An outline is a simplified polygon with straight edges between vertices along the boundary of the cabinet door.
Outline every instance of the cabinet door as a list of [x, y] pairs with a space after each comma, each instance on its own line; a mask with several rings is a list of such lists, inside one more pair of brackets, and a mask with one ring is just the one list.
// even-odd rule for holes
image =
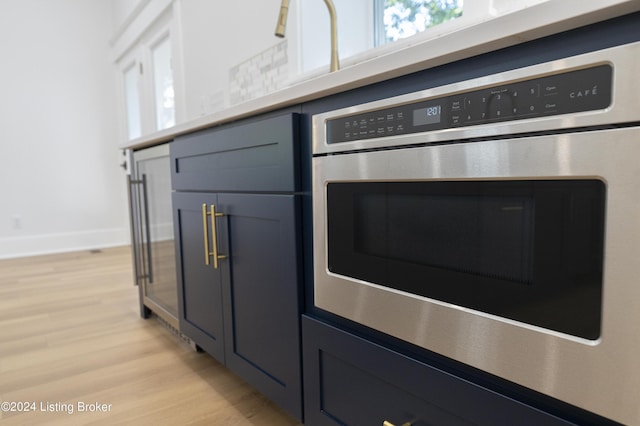
[[295, 195], [219, 194], [218, 199], [225, 225], [220, 227], [221, 248], [228, 256], [231, 274], [224, 276], [223, 292], [225, 311], [225, 359], [228, 367], [297, 418], [301, 418], [300, 327], [299, 322], [300, 298], [299, 294], [296, 234], [296, 200]]
[[228, 273], [228, 266], [223, 261], [216, 270], [211, 260], [207, 266], [205, 259], [208, 254], [205, 248], [205, 238], [207, 238], [210, 250], [212, 245], [212, 234], [214, 222], [218, 226], [221, 218], [203, 217], [203, 203], [209, 211], [211, 205], [216, 205], [217, 198], [215, 194], [195, 193], [173, 193], [174, 231], [176, 246], [176, 263], [178, 267], [178, 293], [180, 330], [199, 346], [220, 361], [224, 363], [223, 326], [221, 278], [224, 273]]

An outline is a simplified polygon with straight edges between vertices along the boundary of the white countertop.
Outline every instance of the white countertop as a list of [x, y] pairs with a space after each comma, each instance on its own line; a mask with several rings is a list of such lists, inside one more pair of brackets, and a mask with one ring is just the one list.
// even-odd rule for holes
[[482, 21], [447, 32], [438, 33], [427, 39], [421, 39], [413, 44], [405, 43], [399, 46], [376, 50], [377, 56], [343, 68], [336, 72], [324, 74], [296, 84], [268, 95], [235, 105], [221, 111], [193, 119], [169, 128], [120, 144], [119, 149], [137, 149], [170, 140], [176, 136], [226, 122], [301, 103], [419, 71], [575, 28], [640, 10], [640, 0], [598, 0], [594, 1], [574, 0], [550, 0], [530, 7], [497, 17], [488, 17]]

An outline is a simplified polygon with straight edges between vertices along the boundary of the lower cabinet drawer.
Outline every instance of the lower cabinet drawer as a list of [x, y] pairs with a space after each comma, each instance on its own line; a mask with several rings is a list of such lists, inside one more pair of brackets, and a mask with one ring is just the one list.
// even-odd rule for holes
[[178, 191], [221, 191], [244, 192], [293, 192], [298, 190], [297, 159], [299, 145], [298, 114], [287, 113], [262, 119], [243, 120], [236, 123], [228, 124], [177, 137], [170, 145], [172, 188]]
[[469, 423], [451, 413], [447, 412], [380, 378], [373, 373], [366, 371], [351, 363], [332, 355], [324, 351], [320, 351], [320, 365], [322, 389], [321, 397], [323, 414], [330, 417], [335, 423], [353, 425], [384, 425], [404, 425], [408, 423], [412, 425], [469, 425]]
[[380, 346], [309, 317], [303, 317], [304, 394], [305, 400], [305, 425], [327, 425], [379, 426], [386, 425], [502, 425], [506, 424], [529, 425], [564, 425], [573, 424], [548, 414]]

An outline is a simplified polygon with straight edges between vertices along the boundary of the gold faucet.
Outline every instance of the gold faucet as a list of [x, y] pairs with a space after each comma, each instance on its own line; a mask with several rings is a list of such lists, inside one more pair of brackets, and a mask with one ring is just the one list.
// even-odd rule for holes
[[[331, 72], [339, 70], [339, 59], [337, 43], [337, 16], [335, 7], [332, 0], [324, 0], [329, 12], [331, 25], [331, 59], [330, 70]], [[282, 0], [275, 35], [282, 38], [285, 36], [286, 24], [290, 0]]]

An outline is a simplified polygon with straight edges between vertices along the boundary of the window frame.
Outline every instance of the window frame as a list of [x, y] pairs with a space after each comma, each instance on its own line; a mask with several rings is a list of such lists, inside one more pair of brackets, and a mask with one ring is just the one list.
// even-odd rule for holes
[[[185, 108], [183, 76], [179, 22], [179, 3], [171, 0], [164, 0], [156, 2], [147, 2], [143, 8], [135, 9], [111, 41], [113, 51], [117, 85], [120, 141], [129, 141], [163, 129], [158, 122], [156, 116], [156, 99], [154, 77], [153, 51], [160, 44], [168, 39], [170, 51], [170, 63], [172, 73], [174, 96], [174, 125], [184, 120]], [[131, 69], [133, 63], [137, 68], [140, 123], [140, 135], [131, 138], [125, 82], [125, 72]]]

